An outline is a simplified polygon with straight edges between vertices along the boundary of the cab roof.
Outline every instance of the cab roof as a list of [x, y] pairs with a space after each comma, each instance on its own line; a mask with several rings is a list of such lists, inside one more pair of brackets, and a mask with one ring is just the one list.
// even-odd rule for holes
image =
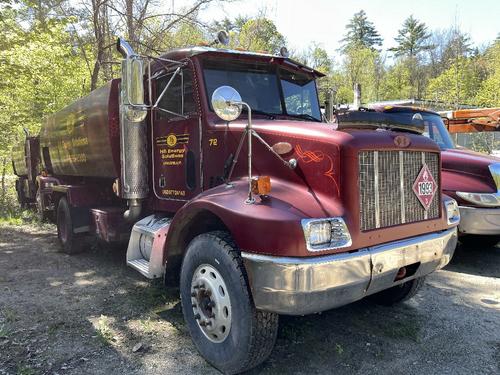
[[316, 70], [288, 57], [284, 57], [280, 55], [275, 55], [267, 53], [255, 52], [242, 50], [224, 49], [205, 46], [195, 46], [191, 47], [173, 49], [160, 56], [160, 58], [175, 60], [179, 60], [199, 55], [209, 54], [213, 55], [222, 54], [250, 57], [256, 57], [260, 59], [264, 58], [268, 58], [270, 63], [273, 60], [277, 60], [283, 62], [291, 67], [314, 75], [318, 78], [326, 76], [325, 74]]

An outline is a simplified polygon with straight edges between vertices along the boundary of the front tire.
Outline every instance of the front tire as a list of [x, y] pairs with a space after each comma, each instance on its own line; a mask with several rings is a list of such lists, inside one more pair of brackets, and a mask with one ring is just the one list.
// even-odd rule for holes
[[71, 254], [76, 254], [81, 252], [84, 250], [86, 243], [84, 236], [73, 233], [73, 223], [70, 206], [65, 196], [59, 200], [57, 208], [57, 227], [58, 237], [61, 243], [64, 253]]
[[415, 296], [425, 283], [425, 277], [420, 277], [414, 279], [390, 288], [374, 294], [369, 297], [374, 302], [382, 305], [389, 306], [405, 301]]
[[251, 369], [266, 360], [273, 348], [276, 340], [278, 325], [278, 314], [257, 310], [253, 304], [243, 263], [238, 250], [229, 235], [225, 232], [218, 231], [199, 235], [193, 239], [189, 245], [184, 258], [181, 271], [180, 284], [181, 301], [184, 317], [193, 341], [201, 355], [212, 365], [226, 374], [235, 374]]

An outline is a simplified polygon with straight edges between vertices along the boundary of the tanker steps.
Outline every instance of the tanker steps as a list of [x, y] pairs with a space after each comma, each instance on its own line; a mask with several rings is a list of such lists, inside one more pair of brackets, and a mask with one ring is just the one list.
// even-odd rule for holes
[[172, 220], [170, 217], [151, 215], [140, 220], [133, 226], [127, 250], [126, 260], [128, 265], [138, 271], [147, 278], [152, 279], [162, 277], [164, 271], [163, 267], [164, 263], [163, 255], [163, 251], [169, 227]]

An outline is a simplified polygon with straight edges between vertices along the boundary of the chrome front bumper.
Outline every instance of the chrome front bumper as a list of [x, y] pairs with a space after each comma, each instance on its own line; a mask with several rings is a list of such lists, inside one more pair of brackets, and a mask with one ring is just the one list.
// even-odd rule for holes
[[[418, 277], [424, 276], [445, 266], [452, 258], [457, 242], [457, 229], [455, 227], [447, 230], [359, 250], [355, 252], [308, 258], [274, 257], [243, 252], [242, 256], [248, 274], [255, 305], [258, 309], [289, 315], [303, 315], [323, 311], [351, 303], [366, 296]], [[416, 272], [400, 281], [394, 281], [400, 267], [414, 265]]]
[[459, 226], [459, 232], [466, 234], [493, 235], [500, 235], [500, 208], [478, 208], [459, 206], [460, 214], [461, 218]]

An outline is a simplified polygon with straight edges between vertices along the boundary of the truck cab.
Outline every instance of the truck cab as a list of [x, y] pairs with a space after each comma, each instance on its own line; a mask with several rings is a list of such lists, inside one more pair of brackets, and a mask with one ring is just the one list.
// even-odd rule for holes
[[148, 277], [178, 283], [184, 316], [195, 345], [206, 360], [225, 373], [239, 373], [260, 364], [270, 354], [276, 339], [279, 314], [300, 315], [320, 312], [368, 297], [390, 305], [415, 295], [426, 275], [448, 264], [456, 246], [459, 215], [455, 200], [442, 194], [440, 149], [434, 141], [422, 135], [423, 128], [414, 126], [379, 129], [375, 127], [342, 127], [323, 121], [320, 111], [316, 82], [322, 74], [285, 56], [208, 47], [194, 47], [172, 50], [157, 58], [141, 57], [122, 39], [117, 46], [122, 55], [122, 76], [46, 119], [40, 134], [42, 159], [49, 176], [40, 177], [45, 199], [56, 211], [58, 232], [64, 251], [71, 253], [84, 250], [82, 239], [92, 235], [106, 241], [128, 238], [126, 264]]

